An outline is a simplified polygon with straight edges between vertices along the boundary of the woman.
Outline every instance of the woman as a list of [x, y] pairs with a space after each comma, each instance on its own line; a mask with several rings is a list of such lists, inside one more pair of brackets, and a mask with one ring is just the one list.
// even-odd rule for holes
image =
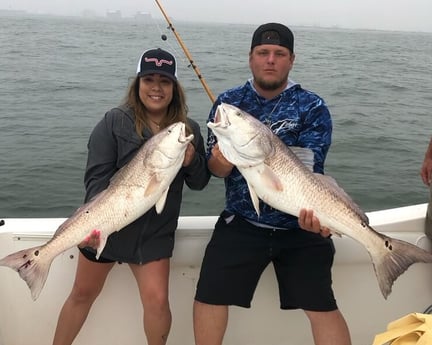
[[86, 202], [108, 186], [110, 178], [123, 166], [131, 160], [137, 150], [153, 135], [174, 122], [181, 121], [186, 123], [187, 131], [194, 134], [194, 142], [188, 146], [182, 167], [170, 187], [165, 206], [161, 214], [157, 214], [154, 207], [135, 221], [120, 231], [110, 235], [99, 260], [95, 258], [94, 248], [98, 243], [98, 235], [96, 231], [81, 244], [75, 281], [71, 292], [60, 313], [53, 343], [55, 345], [71, 344], [80, 330], [88, 314], [93, 303], [103, 288], [106, 278], [116, 261], [128, 263], [137, 283], [144, 312], [144, 328], [148, 345], [162, 345], [166, 343], [171, 324], [171, 315], [168, 298], [169, 262], [174, 247], [174, 236], [180, 211], [182, 192], [184, 181], [191, 189], [202, 190], [211, 178], [206, 165], [204, 144], [198, 124], [187, 117], [187, 109], [184, 92], [177, 79], [175, 58], [170, 53], [159, 48], [145, 51], [139, 61], [136, 76], [128, 91], [124, 104], [107, 112], [104, 117], [95, 127], [88, 142], [88, 160], [85, 174]]

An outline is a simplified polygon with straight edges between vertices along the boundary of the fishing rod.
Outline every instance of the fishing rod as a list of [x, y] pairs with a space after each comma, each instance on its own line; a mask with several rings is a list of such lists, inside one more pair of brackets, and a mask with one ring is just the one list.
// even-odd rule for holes
[[[158, 6], [166, 20], [169, 26], [168, 27], [173, 33], [184, 52], [190, 64], [194, 70], [196, 74], [204, 88], [212, 103], [214, 103], [215, 99], [215, 98], [212, 92], [207, 84], [198, 67], [194, 63], [191, 55], [189, 51], [185, 45], [177, 31], [175, 29], [167, 14], [162, 6], [158, 0], [155, 0]], [[162, 39], [166, 40], [166, 37], [162, 36]]]

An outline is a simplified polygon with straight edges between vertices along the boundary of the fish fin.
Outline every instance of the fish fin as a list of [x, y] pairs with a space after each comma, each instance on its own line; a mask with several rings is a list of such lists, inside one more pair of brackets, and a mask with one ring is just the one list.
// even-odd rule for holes
[[247, 183], [250, 195], [252, 202], [253, 205], [256, 212], [259, 217], [260, 215], [259, 200], [258, 196], [255, 191], [253, 187], [253, 186], [250, 185], [248, 181]]
[[371, 257], [374, 267], [380, 289], [385, 299], [390, 295], [393, 283], [398, 277], [408, 269], [408, 267], [417, 262], [432, 263], [432, 254], [425, 250], [424, 250], [417, 246], [407, 242], [391, 238], [382, 234], [378, 233], [381, 238], [381, 241], [374, 242], [380, 244], [373, 249], [369, 249], [369, 253]]
[[273, 171], [268, 165], [264, 164], [259, 169], [262, 180], [263, 183], [272, 190], [280, 192], [281, 191], [283, 191], [283, 185], [280, 179]]
[[153, 174], [145, 190], [144, 195], [146, 197], [150, 195], [154, 192], [156, 191], [159, 186], [160, 183], [157, 174]]
[[293, 146], [289, 146], [289, 148], [311, 172], [313, 172], [314, 162], [314, 153], [312, 149], [308, 148]]
[[101, 235], [99, 239], [100, 240], [98, 248], [96, 250], [96, 254], [95, 256], [97, 260], [98, 260], [106, 245], [107, 241], [107, 236], [102, 235], [102, 232]]
[[9, 255], [0, 260], [0, 266], [6, 266], [18, 272], [21, 278], [25, 281], [31, 292], [32, 299], [35, 301], [39, 296], [48, 276], [49, 270], [54, 257], [46, 255], [41, 255], [44, 248], [43, 246], [38, 246], [16, 252]]
[[369, 220], [366, 214], [352, 199], [344, 190], [344, 189], [339, 186], [334, 178], [328, 175], [318, 174], [320, 173], [314, 173], [315, 176], [319, 179], [327, 186], [336, 193], [347, 203], [354, 209], [357, 214], [361, 219], [361, 220], [367, 224], [369, 224]]
[[155, 206], [157, 214], [160, 214], [164, 208], [166, 201], [169, 189], [168, 187], [162, 194], [158, 201], [156, 202]]
[[342, 236], [343, 234], [339, 232], [335, 231], [334, 232], [331, 228], [330, 230], [330, 233], [333, 235], [339, 237], [337, 238], [342, 238]]

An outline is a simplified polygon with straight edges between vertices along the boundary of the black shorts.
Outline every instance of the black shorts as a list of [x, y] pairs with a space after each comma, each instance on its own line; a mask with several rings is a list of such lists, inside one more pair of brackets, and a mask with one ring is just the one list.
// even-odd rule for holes
[[[160, 231], [147, 235], [142, 235], [138, 238], [142, 241], [139, 244], [130, 242], [138, 237], [134, 235], [128, 238], [125, 232], [129, 229], [125, 229], [120, 232], [114, 232], [109, 237], [99, 259], [96, 259], [96, 251], [92, 248], [88, 247], [82, 248], [79, 247], [80, 252], [90, 261], [101, 263], [111, 263], [116, 262], [120, 263], [143, 264], [167, 258], [171, 258], [173, 251], [175, 238], [174, 231], [164, 233]], [[124, 237], [118, 237], [119, 234]]]
[[112, 260], [100, 256], [99, 259], [96, 259], [96, 253], [85, 248], [78, 247], [79, 251], [82, 253], [84, 257], [93, 262], [104, 263], [112, 263], [116, 261]]
[[258, 227], [236, 215], [227, 225], [226, 218], [230, 215], [223, 212], [217, 222], [211, 239], [206, 249], [197, 286], [195, 300], [205, 303], [216, 305], [234, 305], [249, 308], [260, 277], [263, 272], [270, 262], [273, 264], [279, 288], [280, 309], [300, 309], [314, 311], [332, 311], [337, 309], [332, 287], [331, 269], [335, 252], [333, 241], [329, 238], [324, 238], [317, 234], [299, 229], [283, 230]]

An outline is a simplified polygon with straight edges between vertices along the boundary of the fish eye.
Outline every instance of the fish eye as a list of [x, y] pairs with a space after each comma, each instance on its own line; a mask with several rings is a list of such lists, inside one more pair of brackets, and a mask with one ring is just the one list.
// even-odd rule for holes
[[241, 112], [237, 111], [236, 110], [236, 115], [239, 116], [241, 116]]

